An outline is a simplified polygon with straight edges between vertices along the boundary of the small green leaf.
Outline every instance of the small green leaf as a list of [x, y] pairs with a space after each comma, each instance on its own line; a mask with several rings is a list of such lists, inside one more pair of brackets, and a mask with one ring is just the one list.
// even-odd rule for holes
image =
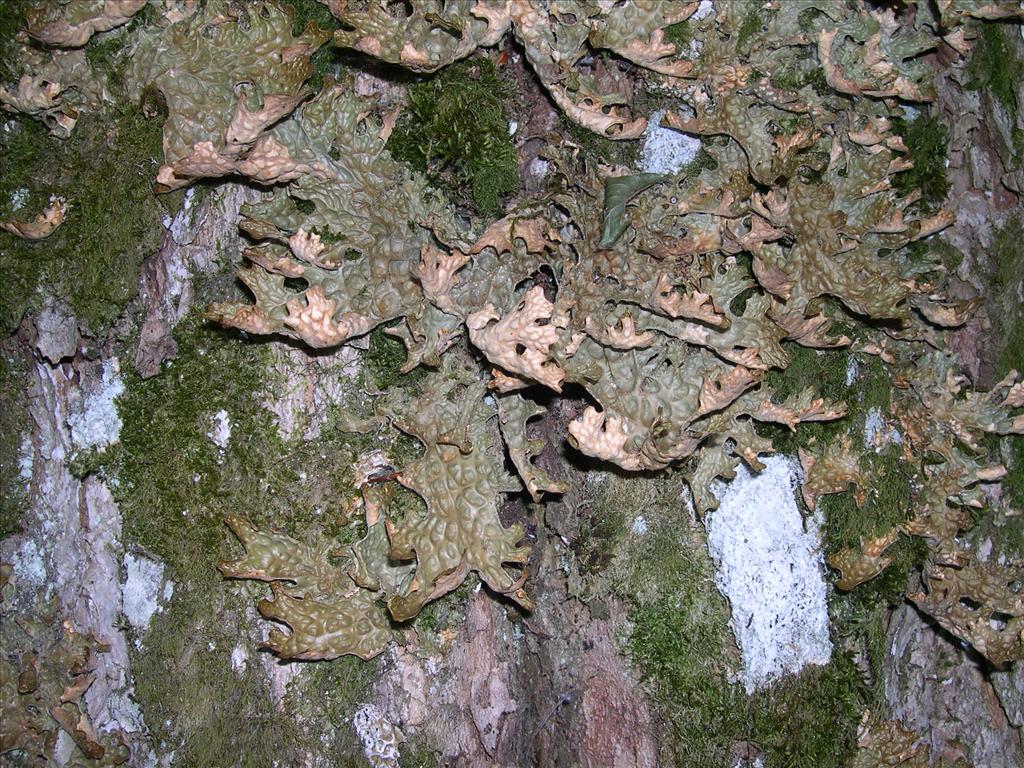
[[606, 179], [602, 236], [598, 247], [607, 248], [612, 246], [630, 225], [625, 215], [627, 203], [639, 193], [669, 178], [668, 176], [659, 174], [641, 174], [633, 176], [617, 177]]

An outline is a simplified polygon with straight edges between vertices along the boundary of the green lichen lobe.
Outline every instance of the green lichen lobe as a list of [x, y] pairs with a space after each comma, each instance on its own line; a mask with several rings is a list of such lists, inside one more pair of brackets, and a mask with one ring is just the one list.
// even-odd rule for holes
[[[296, 717], [282, 715], [271, 699], [258, 645], [266, 624], [244, 609], [266, 593], [265, 586], [220, 579], [214, 564], [237, 557], [237, 547], [223, 522], [228, 513], [243, 513], [300, 537], [330, 536], [341, 547], [363, 536], [362, 526], [341, 514], [340, 500], [352, 494], [352, 465], [359, 454], [375, 446], [406, 459], [415, 449], [404, 445], [405, 455], [385, 438], [341, 433], [330, 416], [318, 440], [281, 439], [274, 417], [262, 404], [268, 390], [281, 383], [272, 371], [273, 351], [269, 345], [243, 342], [235, 335], [207, 325], [193, 313], [176, 328], [177, 356], [147, 381], [130, 374], [118, 408], [123, 421], [120, 446], [100, 471], [110, 478], [123, 516], [125, 542], [162, 559], [175, 586], [172, 600], [149, 627], [132, 659], [136, 696], [149, 720], [159, 754], [173, 754], [173, 766], [230, 765], [261, 768], [302, 759], [312, 744], [330, 765], [357, 765], [361, 747], [346, 719], [364, 697], [378, 667], [354, 658], [301, 666], [301, 675], [288, 686], [282, 706]], [[216, 413], [223, 409], [229, 415], [232, 436], [223, 450], [211, 440]], [[357, 409], [361, 382], [355, 378], [347, 402]], [[204, 295], [213, 289], [204, 284], [197, 289]]]

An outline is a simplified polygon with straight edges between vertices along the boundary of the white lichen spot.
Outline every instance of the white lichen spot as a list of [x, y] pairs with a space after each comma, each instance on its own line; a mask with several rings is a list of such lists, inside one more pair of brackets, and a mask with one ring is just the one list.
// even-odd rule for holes
[[208, 438], [219, 448], [223, 450], [227, 448], [230, 439], [232, 426], [229, 414], [226, 410], [220, 409], [213, 417], [213, 424], [212, 428], [207, 434]]
[[644, 141], [641, 153], [641, 168], [644, 173], [676, 174], [685, 166], [694, 160], [701, 145], [700, 139], [660, 125], [665, 113], [663, 109], [651, 115], [644, 136]]
[[696, 507], [694, 502], [692, 492], [685, 485], [680, 494], [680, 499], [686, 512], [691, 527], [695, 527], [699, 524], [696, 512]]
[[864, 433], [864, 437], [866, 445], [875, 445], [877, 439], [885, 427], [885, 423], [880, 411], [877, 407], [872, 407], [865, 416]]
[[164, 581], [165, 567], [162, 562], [129, 552], [125, 554], [124, 561], [125, 580], [122, 589], [123, 593], [122, 612], [129, 623], [138, 633], [145, 633], [154, 615], [162, 610], [161, 602], [168, 599], [173, 592], [173, 583]]
[[[35, 589], [46, 585], [48, 594], [52, 588], [52, 584], [47, 584], [47, 570], [45, 560], [35, 540], [26, 538], [21, 544], [15, 553], [11, 563], [15, 584], [20, 586], [18, 591], [28, 593]], [[31, 589], [21, 589], [26, 586]]]
[[993, 549], [993, 542], [991, 538], [987, 538], [978, 546], [977, 553], [977, 559], [982, 562], [987, 562], [991, 556]]
[[23, 437], [19, 447], [18, 458], [18, 478], [25, 483], [30, 482], [32, 478], [34, 461], [34, 447], [30, 433], [26, 433]]
[[60, 766], [67, 765], [70, 761], [76, 750], [75, 743], [71, 736], [64, 730], [59, 730], [53, 750], [53, 759], [55, 764]]
[[831, 655], [825, 579], [819, 532], [820, 520], [809, 519], [806, 526], [795, 500], [801, 480], [798, 463], [785, 455], [765, 458], [765, 469], [754, 475], [742, 464], [731, 482], [717, 482], [712, 486], [721, 506], [707, 518], [709, 551], [716, 564], [715, 584], [730, 601], [732, 612], [730, 623], [742, 655], [743, 667], [740, 678], [749, 694], [784, 675], [797, 672], [808, 664], [826, 665]]
[[642, 515], [638, 515], [634, 520], [632, 526], [632, 533], [639, 536], [645, 535], [649, 531], [649, 526], [646, 520]]
[[95, 449], [102, 451], [118, 441], [122, 423], [115, 401], [123, 393], [125, 388], [120, 373], [119, 360], [115, 357], [103, 364], [102, 375], [98, 384], [83, 393], [81, 404], [68, 415], [68, 425], [74, 446], [79, 451]]
[[173, 218], [164, 217], [164, 226], [170, 233], [176, 244], [183, 245], [190, 244], [194, 236], [194, 229], [195, 217], [198, 210], [195, 204], [195, 187], [190, 187], [185, 194], [180, 209]]
[[364, 754], [371, 768], [399, 768], [399, 753], [398, 744], [401, 738], [399, 731], [389, 722], [379, 708], [371, 704], [363, 704], [352, 717], [352, 725], [363, 746]]
[[845, 384], [848, 388], [853, 385], [857, 379], [859, 374], [859, 364], [856, 358], [852, 354], [848, 358], [845, 376]]
[[246, 668], [248, 657], [248, 651], [244, 645], [240, 643], [232, 650], [230, 659], [232, 669], [236, 675], [242, 675]]
[[27, 188], [21, 187], [16, 189], [11, 193], [10, 200], [10, 207], [12, 212], [15, 212], [19, 210], [24, 206], [28, 199], [29, 191]]
[[550, 163], [542, 158], [539, 157], [532, 159], [528, 167], [528, 174], [536, 178], [542, 178], [546, 176], [550, 169]]
[[908, 104], [903, 104], [902, 108], [905, 120], [911, 122], [916, 120], [921, 115], [921, 111], [918, 108]]
[[888, 424], [878, 407], [871, 407], [865, 417], [864, 434], [865, 445], [871, 446], [876, 453], [881, 452], [888, 444], [898, 444], [902, 442], [902, 437], [898, 430]]
[[697, 9], [691, 16], [691, 20], [699, 20], [708, 16], [714, 12], [714, 9], [712, 0], [701, 0]]
[[145, 731], [144, 719], [139, 705], [132, 697], [133, 689], [129, 688], [125, 690], [114, 691], [108, 701], [107, 705], [111, 718], [111, 722], [115, 722], [121, 730], [130, 733], [140, 733]]

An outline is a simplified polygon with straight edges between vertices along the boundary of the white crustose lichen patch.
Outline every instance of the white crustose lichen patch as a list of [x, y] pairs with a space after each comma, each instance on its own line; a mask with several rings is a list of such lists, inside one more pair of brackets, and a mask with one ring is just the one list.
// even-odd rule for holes
[[641, 170], [646, 173], [673, 174], [677, 173], [695, 158], [701, 144], [699, 139], [669, 128], [664, 128], [660, 124], [665, 114], [663, 109], [651, 115], [644, 136], [641, 152]]
[[898, 444], [902, 442], [902, 436], [896, 428], [889, 425], [879, 408], [873, 406], [865, 416], [864, 433], [864, 440], [866, 445], [871, 447], [876, 453], [880, 452], [887, 446], [891, 444]]
[[68, 421], [72, 442], [77, 450], [86, 451], [93, 449], [104, 450], [118, 441], [122, 424], [115, 401], [124, 391], [124, 384], [120, 374], [119, 362], [117, 358], [112, 358], [104, 364], [99, 385], [83, 393], [81, 405], [70, 413]]
[[212, 429], [208, 432], [208, 436], [215, 445], [222, 450], [226, 449], [230, 440], [232, 427], [230, 417], [226, 410], [220, 409], [213, 417], [213, 424]]
[[782, 455], [764, 458], [765, 469], [755, 475], [741, 464], [733, 481], [715, 483], [714, 490], [722, 504], [707, 518], [709, 551], [716, 564], [716, 586], [730, 600], [732, 615], [730, 623], [742, 654], [743, 666], [741, 680], [749, 694], [784, 675], [797, 672], [808, 664], [828, 664], [832, 648], [829, 636], [829, 624], [818, 519], [804, 521], [795, 501], [801, 476], [798, 462]]
[[165, 565], [160, 561], [128, 552], [124, 558], [124, 574], [122, 612], [129, 623], [137, 632], [144, 632], [148, 628], [153, 616], [161, 610], [161, 603], [169, 600], [173, 592], [173, 584], [169, 581], [165, 583]]

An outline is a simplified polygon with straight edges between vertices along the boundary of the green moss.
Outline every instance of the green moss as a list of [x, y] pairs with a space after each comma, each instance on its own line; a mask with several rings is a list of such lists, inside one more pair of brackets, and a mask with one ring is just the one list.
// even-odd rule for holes
[[314, 0], [286, 0], [285, 5], [290, 6], [292, 14], [292, 32], [293, 36], [299, 36], [311, 22], [325, 31], [338, 27], [338, 23], [326, 5]]
[[825, 73], [823, 67], [815, 67], [808, 73], [807, 82], [819, 95], [826, 95], [831, 93], [831, 87], [827, 82]]
[[379, 391], [386, 392], [397, 386], [414, 390], [426, 374], [426, 369], [420, 366], [405, 374], [401, 373], [401, 367], [405, 364], [407, 357], [405, 346], [401, 341], [385, 333], [380, 327], [371, 332], [369, 350], [363, 358], [367, 369]]
[[48, 136], [41, 125], [31, 120], [12, 120], [0, 138], [0, 218], [32, 218], [45, 207], [51, 195], [62, 195], [68, 203], [63, 225], [41, 242], [24, 240], [0, 231], [0, 267], [6, 276], [0, 289], [0, 331], [8, 334], [39, 299], [38, 286], [68, 302], [84, 331], [100, 338], [137, 291], [141, 260], [159, 246], [162, 211], [152, 193], [152, 182], [161, 149], [160, 121], [147, 120], [137, 108], [129, 107], [112, 115], [83, 115], [69, 140], [60, 141]]
[[[264, 665], [256, 645], [261, 628], [254, 625], [245, 607], [267, 591], [262, 585], [223, 582], [213, 573], [204, 580], [176, 583], [173, 598], [163, 612], [156, 615], [142, 642], [131, 654], [135, 697], [143, 712], [158, 754], [172, 755], [171, 766], [231, 766], [241, 768], [269, 768], [282, 765], [300, 765], [311, 752], [325, 764], [357, 768], [362, 765], [361, 745], [347, 720], [366, 697], [378, 665], [350, 657], [300, 666], [300, 675], [289, 683], [280, 708], [273, 706]], [[232, 666], [232, 652], [241, 647], [246, 653], [241, 669]]]
[[581, 516], [579, 536], [573, 541], [572, 547], [581, 568], [586, 572], [602, 570], [608, 565], [617, 549], [626, 530], [626, 508], [622, 506], [614, 507], [608, 505], [599, 513]]
[[85, 451], [76, 451], [70, 458], [67, 464], [68, 469], [72, 476], [80, 480], [103, 471], [110, 458], [107, 453], [108, 449], [102, 450], [94, 447]]
[[481, 217], [493, 217], [500, 213], [502, 200], [520, 188], [515, 150], [508, 132], [510, 116], [510, 88], [489, 58], [479, 56], [447, 67], [432, 77], [410, 87], [407, 106], [388, 143], [390, 153], [427, 175], [431, 182], [445, 190], [456, 202], [473, 206]]
[[760, 22], [757, 13], [752, 11], [746, 14], [740, 26], [737, 31], [736, 40], [736, 49], [738, 53], [743, 53], [747, 52], [747, 46], [751, 40], [758, 31], [760, 27]]
[[974, 90], [987, 91], [1002, 106], [1015, 122], [1018, 112], [1017, 89], [1024, 72], [1024, 62], [1020, 58], [1014, 45], [1007, 35], [1016, 33], [1016, 27], [1011, 28], [999, 23], [983, 23], [980, 27], [980, 32], [967, 67], [967, 87]]
[[991, 271], [989, 277], [989, 290], [987, 296], [990, 308], [989, 314], [993, 324], [992, 337], [997, 349], [995, 360], [995, 378], [1001, 378], [1012, 368], [1021, 369], [1024, 358], [1024, 339], [1019, 331], [1023, 329], [1024, 313], [1021, 309], [1018, 297], [1024, 281], [1024, 224], [1019, 216], [1015, 216], [1008, 220], [1002, 229], [995, 233], [990, 253]]
[[800, 12], [798, 16], [798, 27], [800, 31], [806, 34], [810, 33], [815, 29], [816, 21], [821, 18], [827, 18], [822, 12], [815, 8], [809, 8]]
[[[480, 580], [475, 574], [471, 574], [456, 589], [436, 600], [427, 603], [415, 618], [414, 623], [421, 642], [428, 649], [437, 645], [437, 633], [446, 630], [457, 630], [462, 624], [471, 599], [480, 586]], [[439, 647], [434, 649], [441, 652]]]
[[268, 768], [282, 764], [299, 764], [302, 747], [292, 718], [274, 710], [261, 664], [251, 649], [243, 671], [232, 670], [231, 655], [238, 642], [247, 645], [253, 633], [238, 609], [244, 598], [231, 594], [239, 589], [209, 580], [176, 585], [174, 598], [164, 612], [154, 617], [141, 650], [131, 653], [135, 696], [143, 712], [159, 755], [173, 754], [172, 766], [237, 766], [241, 768]]
[[[49, 136], [42, 124], [27, 118], [10, 119], [0, 135], [0, 218], [26, 219], [37, 215], [55, 194], [66, 199], [67, 210], [63, 224], [49, 237], [38, 242], [24, 241], [6, 232], [0, 233], [0, 265], [6, 277], [0, 293], [0, 331], [7, 334], [38, 299], [37, 286], [67, 301], [85, 331], [100, 338], [136, 291], [141, 260], [159, 245], [161, 208], [152, 195], [153, 178], [162, 153], [160, 120], [147, 120], [134, 105], [83, 113], [69, 139], [63, 141]], [[104, 78], [113, 96], [124, 104], [123, 70], [130, 37], [125, 28], [94, 36], [85, 49], [87, 60], [97, 77]], [[3, 14], [0, 43], [14, 61], [11, 37], [27, 3], [17, 2], [18, 14]], [[130, 29], [153, 20], [155, 15], [148, 7], [131, 20]]]
[[624, 478], [609, 473], [596, 485], [598, 497], [585, 501], [585, 509], [598, 518], [612, 511], [627, 521], [642, 514], [649, 527], [645, 534], [620, 536], [616, 556], [608, 567], [617, 593], [630, 604], [630, 629], [624, 647], [655, 698], [662, 726], [662, 764], [715, 768], [728, 764], [732, 745], [744, 741], [759, 750], [764, 763], [776, 766], [845, 766], [853, 749], [859, 715], [872, 694], [849, 654], [837, 650], [829, 666], [809, 669], [750, 697], [733, 681], [740, 659], [729, 628], [729, 606], [714, 584], [714, 570], [701, 529], [681, 521], [680, 478], [674, 473], [662, 478]]
[[772, 425], [759, 425], [772, 439], [777, 451], [793, 454], [800, 447], [812, 447], [817, 450], [848, 430], [857, 448], [863, 448], [863, 423], [869, 411], [876, 409], [884, 415], [888, 411], [891, 395], [891, 383], [886, 365], [875, 355], [856, 355], [857, 377], [852, 386], [846, 386], [847, 369], [850, 363], [850, 354], [844, 350], [819, 351], [787, 343], [785, 347], [790, 356], [790, 366], [781, 370], [773, 369], [765, 377], [763, 388], [772, 393], [773, 401], [780, 402], [810, 386], [820, 395], [847, 403], [848, 413], [843, 419], [827, 422], [813, 422], [799, 425], [795, 433], [785, 428]]
[[[987, 314], [992, 324], [990, 339], [993, 349], [993, 377], [997, 382], [1012, 369], [1024, 370], [1024, 312], [1018, 298], [1024, 287], [1024, 226], [1020, 217], [1016, 216], [1007, 221], [1003, 228], [994, 234], [989, 256], [990, 272], [986, 279], [988, 284], [985, 296]], [[1010, 437], [1002, 439], [1002, 450], [1010, 471], [1004, 483], [1010, 502], [1019, 509], [1024, 509], [1024, 438]]]
[[[857, 376], [851, 386], [845, 385], [850, 354], [846, 351], [823, 352], [788, 346], [792, 361], [787, 369], [768, 373], [765, 384], [777, 401], [810, 385], [826, 397], [843, 400], [849, 405], [846, 418], [833, 422], [800, 425], [795, 434], [781, 428], [767, 427], [776, 448], [793, 455], [800, 446], [818, 451], [844, 434], [849, 435], [863, 472], [870, 480], [865, 506], [857, 508], [852, 491], [820, 497], [818, 507], [823, 516], [823, 547], [827, 553], [858, 544], [862, 538], [882, 535], [914, 515], [914, 490], [923, 481], [918, 464], [906, 461], [900, 445], [890, 445], [878, 452], [865, 445], [864, 424], [869, 412], [875, 410], [884, 417], [889, 413], [892, 388], [887, 366], [876, 356], [856, 355]], [[849, 593], [833, 592], [828, 603], [838, 652], [858, 657], [866, 677], [855, 687], [858, 699], [877, 707], [884, 701], [881, 672], [887, 656], [885, 634], [890, 608], [903, 600], [909, 573], [926, 558], [925, 541], [915, 537], [901, 537], [888, 551], [894, 562], [880, 575]], [[942, 254], [942, 261], [953, 260], [953, 254]]]
[[749, 54], [749, 46], [752, 41], [775, 15], [774, 11], [766, 11], [757, 3], [749, 3], [747, 11], [742, 20], [736, 33], [736, 52], [741, 55]]
[[[1024, 508], [1024, 439], [1018, 438], [1008, 438], [1007, 464], [1010, 471], [1004, 483], [1005, 490], [1011, 503], [1018, 509]], [[1024, 326], [1019, 330], [1024, 334]], [[1024, 555], [1024, 548], [1021, 553]]]
[[925, 265], [937, 270], [940, 266], [950, 274], [955, 273], [964, 260], [964, 254], [954, 246], [944, 240], [936, 238], [928, 238], [914, 242], [897, 252], [896, 259], [905, 259], [907, 267], [918, 270]]
[[703, 170], [714, 170], [718, 168], [718, 162], [702, 145], [698, 150], [694, 158], [685, 168], [685, 177], [688, 181], [693, 179], [700, 175]]
[[[275, 386], [265, 372], [271, 349], [265, 345], [242, 341], [232, 334], [205, 325], [191, 317], [174, 333], [179, 355], [156, 376], [146, 381], [130, 377], [118, 406], [123, 423], [120, 452], [104, 471], [116, 478], [116, 492], [125, 520], [126, 540], [143, 545], [170, 565], [176, 578], [199, 578], [213, 572], [216, 561], [236, 554], [235, 545], [223, 522], [228, 514], [244, 514], [300, 537], [322, 534], [349, 541], [354, 533], [337, 515], [340, 499], [352, 493], [353, 461], [372, 443], [391, 453], [398, 436], [375, 437], [342, 433], [326, 427], [319, 440], [287, 442], [280, 437], [272, 415], [260, 405], [262, 394]], [[220, 409], [229, 413], [231, 437], [226, 449], [219, 449], [208, 436]], [[358, 384], [353, 382], [352, 407], [359, 408]]]
[[442, 756], [423, 741], [414, 737], [401, 746], [401, 763], [404, 768], [440, 768], [444, 765]]
[[20, 46], [15, 39], [16, 35], [22, 28], [24, 24], [24, 11], [32, 5], [34, 0], [7, 0], [4, 4], [3, 13], [0, 13], [0, 81], [6, 82], [17, 80], [21, 73], [18, 67], [18, 50]]
[[[173, 765], [262, 766], [298, 764], [311, 744], [324, 755], [325, 764], [360, 766], [360, 748], [347, 720], [364, 696], [377, 665], [350, 658], [304, 666], [301, 676], [290, 684], [283, 709], [273, 708], [256, 645], [265, 623], [252, 617], [251, 605], [268, 591], [263, 584], [223, 581], [215, 569], [217, 561], [238, 556], [239, 548], [222, 521], [228, 513], [249, 515], [258, 525], [275, 527], [303, 540], [326, 536], [343, 545], [363, 535], [363, 525], [340, 520], [340, 500], [352, 494], [353, 462], [362, 451], [375, 446], [397, 456], [415, 452], [415, 442], [392, 434], [365, 436], [338, 432], [328, 421], [317, 441], [283, 441], [271, 414], [261, 405], [264, 393], [279, 385], [268, 371], [271, 347], [246, 341], [189, 316], [176, 330], [177, 356], [149, 381], [129, 377], [118, 408], [123, 421], [120, 452], [105, 467], [124, 517], [124, 540], [128, 546], [140, 545], [164, 561], [176, 586], [170, 606], [154, 622], [133, 662], [137, 698], [164, 754], [174, 751]], [[220, 450], [209, 437], [217, 411], [228, 412], [232, 431], [227, 447]], [[355, 380], [346, 401], [362, 417], [369, 415], [369, 405], [360, 399], [361, 382]], [[250, 655], [245, 671], [232, 671], [229, 655], [239, 643]]]
[[904, 140], [914, 167], [893, 177], [893, 186], [903, 196], [919, 188], [922, 194], [921, 201], [927, 209], [932, 209], [946, 198], [950, 187], [946, 173], [949, 131], [935, 116], [923, 114], [911, 121], [899, 119], [894, 121], [894, 129]]
[[[845, 766], [853, 749], [858, 719], [870, 691], [848, 655], [837, 651], [827, 667], [808, 669], [750, 697], [732, 681], [740, 660], [728, 626], [729, 606], [715, 587], [713, 568], [701, 530], [680, 524], [678, 502], [675, 510], [652, 508], [644, 488], [634, 500], [622, 500], [614, 488], [604, 501], [617, 500], [628, 516], [642, 511], [651, 528], [644, 536], [634, 538], [622, 560], [633, 564], [618, 590], [630, 603], [631, 632], [626, 640], [626, 651], [654, 694], [663, 723], [662, 764], [714, 768], [728, 764], [730, 747], [743, 741], [759, 749], [764, 763], [776, 766]], [[630, 478], [630, 482], [660, 484], [661, 499], [679, 499], [672, 482]]]
[[[208, 579], [217, 560], [230, 554], [223, 519], [229, 512], [263, 512], [259, 504], [266, 479], [252, 483], [251, 478], [261, 478], [268, 453], [277, 448], [272, 418], [256, 404], [267, 348], [245, 343], [192, 319], [181, 325], [175, 335], [179, 355], [156, 376], [146, 381], [130, 376], [118, 405], [122, 420], [121, 451], [111, 471], [117, 478], [116, 495], [124, 515], [126, 540], [143, 545], [170, 565], [174, 579]], [[232, 422], [232, 438], [225, 457], [208, 437], [216, 412], [226, 409]]]
[[[849, 359], [846, 352], [820, 351], [786, 343], [785, 347], [790, 357], [790, 363], [784, 370], [771, 369], [766, 376], [762, 388], [771, 393], [773, 401], [780, 402], [810, 386], [821, 396], [845, 401], [850, 392], [845, 386], [846, 371]], [[823, 443], [843, 429], [834, 422], [818, 422], [799, 425], [796, 433], [775, 425], [759, 425], [758, 429], [770, 436], [777, 451], [794, 454], [799, 446]]]
[[[820, 66], [810, 65], [797, 67], [781, 67], [773, 70], [769, 77], [769, 81], [774, 88], [797, 91], [806, 86], [811, 86], [819, 96], [831, 95], [832, 91], [826, 80], [824, 71]], [[804, 59], [802, 63], [809, 64], [809, 60]]]
[[825, 544], [830, 549], [856, 545], [861, 538], [882, 535], [908, 519], [912, 512], [911, 486], [917, 475], [916, 469], [912, 463], [906, 461], [899, 445], [890, 445], [878, 454], [870, 449], [857, 449], [862, 455], [861, 466], [872, 482], [864, 507], [858, 510], [850, 493], [830, 495], [822, 498], [821, 503], [826, 515], [826, 527]]
[[798, 72], [793, 71], [792, 69], [781, 68], [772, 72], [769, 76], [769, 81], [772, 86], [779, 89], [790, 90], [798, 90], [803, 84], [803, 79]]
[[[817, 503], [824, 516], [823, 543], [827, 553], [849, 546], [856, 546], [862, 538], [881, 536], [913, 515], [913, 489], [921, 480], [919, 466], [905, 460], [900, 445], [889, 445], [879, 452], [865, 445], [864, 424], [870, 413], [888, 417], [892, 389], [887, 366], [876, 356], [856, 355], [857, 377], [850, 387], [845, 384], [850, 355], [846, 351], [822, 352], [794, 346], [787, 349], [791, 356], [790, 366], [783, 371], [772, 371], [766, 376], [765, 386], [777, 402], [811, 385], [824, 397], [846, 401], [848, 408], [847, 416], [840, 420], [799, 425], [795, 433], [772, 425], [759, 426], [759, 430], [770, 435], [776, 449], [793, 456], [800, 447], [818, 452], [844, 434], [849, 434], [854, 453], [860, 457], [861, 470], [871, 481], [864, 507], [858, 508], [852, 491], [822, 496]], [[895, 561], [882, 576], [855, 590], [852, 598], [867, 604], [877, 602], [888, 603], [899, 599], [905, 588], [908, 569], [923, 558], [920, 540], [903, 539], [890, 551]]]
[[[337, 29], [338, 23], [325, 5], [315, 0], [288, 0], [293, 14], [292, 35], [299, 36], [310, 23], [324, 30]], [[328, 43], [317, 51], [311, 59], [313, 71], [307, 85], [315, 92], [321, 89], [326, 78], [339, 79], [343, 62], [342, 50]]]
[[[994, 545], [998, 547], [995, 551], [996, 556], [1004, 556], [1007, 560], [1014, 561], [1024, 560], [1024, 517], [1017, 515], [1009, 516], [1004, 513], [1000, 515], [992, 515], [988, 522], [988, 527], [991, 532]], [[978, 541], [984, 540], [980, 535]]]
[[86, 58], [93, 71], [107, 77], [114, 77], [120, 84], [120, 70], [126, 62], [125, 54], [129, 39], [122, 31], [99, 37], [94, 37], [88, 44], [85, 49]]
[[[379, 665], [377, 661], [366, 662], [354, 657], [343, 657], [330, 661], [303, 665], [301, 676], [289, 686], [283, 708], [301, 731], [301, 742], [307, 751], [318, 751], [328, 759], [320, 763], [345, 768], [362, 768], [366, 764], [361, 743], [351, 724], [350, 719], [359, 706], [369, 698], [371, 685], [378, 673]], [[402, 750], [402, 765], [406, 765], [404, 748]]]
[[560, 131], [573, 144], [579, 147], [582, 159], [592, 161], [598, 161], [606, 165], [635, 167], [638, 161], [641, 145], [638, 140], [613, 140], [578, 125], [563, 115], [559, 118], [561, 122]]
[[4, 405], [0, 410], [0, 540], [20, 530], [20, 520], [28, 504], [28, 496], [24, 481], [20, 476], [20, 460], [23, 440], [29, 427], [29, 416], [27, 411], [26, 394], [28, 387], [27, 366], [23, 357], [5, 350], [0, 354], [0, 397]]
[[678, 52], [688, 51], [693, 38], [693, 30], [691, 29], [689, 19], [665, 27], [663, 31], [664, 37], [664, 42], [675, 45]]
[[[864, 694], [869, 700], [868, 706], [874, 711], [883, 711], [886, 706], [884, 672], [890, 657], [891, 639], [887, 635], [893, 607], [884, 601], [859, 599], [855, 593], [831, 593], [829, 601], [829, 609], [833, 632], [833, 641], [842, 652], [854, 655], [864, 673]], [[879, 579], [886, 578], [884, 573]]]

